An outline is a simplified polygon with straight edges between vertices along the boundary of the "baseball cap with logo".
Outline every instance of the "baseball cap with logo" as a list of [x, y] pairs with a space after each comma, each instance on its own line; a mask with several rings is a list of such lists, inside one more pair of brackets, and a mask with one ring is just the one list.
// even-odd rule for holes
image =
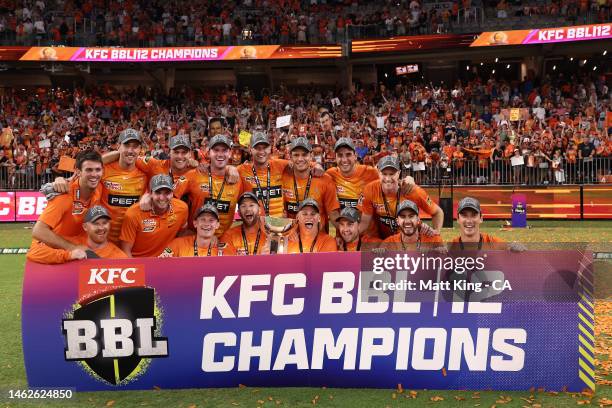
[[84, 218], [84, 222], [94, 222], [100, 218], [106, 217], [105, 218], [111, 219], [110, 213], [108, 211], [105, 207], [98, 205], [95, 206], [90, 208], [87, 212]]
[[217, 220], [219, 220], [219, 214], [217, 208], [213, 205], [209, 203], [206, 203], [198, 209], [195, 215], [195, 219], [196, 219], [201, 215], [205, 213], [208, 213], [214, 215]]
[[124, 144], [130, 141], [134, 140], [140, 142], [138, 143], [142, 143], [142, 139], [139, 132], [137, 130], [130, 128], [128, 128], [121, 132], [119, 136], [119, 140], [120, 144]]
[[466, 209], [471, 209], [477, 212], [477, 213], [481, 214], [481, 210], [479, 201], [476, 199], [472, 197], [465, 197], [458, 203], [458, 207], [457, 212], [459, 213]]
[[239, 198], [238, 201], [238, 205], [239, 205], [246, 199], [250, 199], [258, 203], [259, 203], [256, 194], [250, 191], [246, 191], [248, 192], [244, 192]]
[[157, 174], [151, 178], [150, 185], [150, 191], [154, 192], [164, 188], [168, 189], [172, 191], [174, 188], [174, 183], [172, 177], [166, 174]]
[[392, 168], [398, 171], [400, 170], [400, 166], [399, 159], [395, 157], [391, 156], [385, 156], [378, 161], [377, 168], [381, 171], [382, 171], [387, 168]]
[[342, 137], [343, 138], [339, 138], [334, 147], [334, 151], [336, 151], [340, 148], [343, 147], [347, 147], [352, 150], [355, 151], [355, 147], [351, 139], [350, 138]]
[[311, 152], [312, 151], [312, 147], [308, 140], [304, 137], [299, 137], [291, 141], [290, 147], [290, 151], [292, 151], [297, 148], [302, 148], [306, 150], [307, 152]]
[[398, 207], [397, 212], [398, 216], [402, 211], [406, 210], [410, 210], [414, 212], [414, 213], [418, 215], [419, 213], [419, 209], [417, 205], [417, 204], [410, 200], [403, 200]]
[[251, 147], [254, 147], [259, 144], [263, 143], [267, 145], [271, 145], [267, 136], [264, 132], [254, 132], [251, 138]]
[[231, 139], [226, 135], [222, 134], [220, 134], [212, 137], [209, 142], [208, 147], [211, 149], [218, 144], [223, 144], [227, 146], [228, 148], [232, 148], [233, 144]]
[[340, 215], [337, 220], [339, 221], [339, 220], [343, 218], [349, 220], [349, 221], [359, 223], [361, 220], [361, 213], [357, 208], [351, 207], [345, 207], [340, 213]]
[[179, 147], [185, 147], [190, 150], [191, 150], [191, 144], [188, 137], [184, 135], [179, 135], [171, 138], [169, 144], [170, 149], [173, 150]]
[[309, 206], [313, 207], [318, 211], [316, 212], [320, 212], [319, 205], [316, 200], [315, 200], [311, 198], [306, 198], [299, 204], [298, 211], [300, 211], [306, 207]]

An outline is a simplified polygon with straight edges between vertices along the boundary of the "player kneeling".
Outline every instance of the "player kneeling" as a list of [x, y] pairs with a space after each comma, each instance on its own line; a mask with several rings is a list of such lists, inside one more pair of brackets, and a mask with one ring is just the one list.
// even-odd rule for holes
[[193, 257], [235, 255], [235, 249], [231, 246], [226, 245], [225, 243], [219, 242], [215, 234], [220, 225], [218, 212], [215, 205], [205, 204], [196, 212], [193, 224], [196, 230], [196, 235], [190, 235], [174, 239], [159, 257]]
[[337, 241], [339, 249], [345, 252], [352, 252], [365, 250], [374, 243], [382, 241], [377, 238], [373, 238], [365, 234], [360, 236], [359, 231], [359, 226], [361, 219], [361, 212], [357, 209], [353, 207], [345, 207], [340, 213], [340, 215], [337, 219]]
[[300, 203], [296, 218], [297, 224], [295, 232], [289, 237], [287, 247], [287, 253], [324, 252], [333, 252], [337, 251], [336, 241], [322, 230], [319, 205], [315, 199], [307, 198]]
[[120, 249], [112, 243], [108, 241], [108, 236], [110, 229], [110, 223], [111, 217], [107, 209], [101, 206], [94, 206], [87, 211], [83, 224], [83, 233], [72, 237], [67, 237], [66, 240], [78, 246], [74, 250], [57, 249], [53, 248], [39, 241], [35, 241], [27, 254], [27, 259], [34, 262], [45, 264], [58, 264], [67, 262], [73, 260], [77, 260], [89, 258], [127, 258], [127, 255]]

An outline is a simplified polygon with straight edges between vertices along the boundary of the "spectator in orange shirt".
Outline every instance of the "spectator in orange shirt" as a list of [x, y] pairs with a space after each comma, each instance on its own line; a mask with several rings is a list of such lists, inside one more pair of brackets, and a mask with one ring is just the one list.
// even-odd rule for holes
[[296, 253], [333, 252], [337, 251], [336, 241], [322, 230], [320, 222], [321, 221], [320, 214], [319, 204], [311, 198], [307, 198], [300, 203], [299, 209], [296, 218], [297, 224], [295, 233], [290, 236], [287, 243], [287, 253]]
[[479, 201], [472, 197], [465, 197], [459, 202], [457, 212], [457, 220], [460, 230], [460, 235], [452, 240], [452, 243], [458, 245], [462, 251], [466, 247], [482, 250], [483, 244], [487, 244], [489, 248], [505, 249], [506, 245], [499, 245], [505, 241], [487, 234], [480, 232], [480, 226], [483, 222], [483, 218]]
[[52, 248], [68, 250], [73, 250], [78, 246], [65, 238], [77, 235], [82, 231], [82, 224], [86, 213], [89, 208], [99, 203], [102, 189], [100, 182], [103, 175], [103, 168], [102, 159], [99, 153], [89, 150], [79, 153], [76, 160], [76, 178], [70, 183], [68, 194], [62, 194], [49, 201], [45, 209], [38, 219], [32, 231], [33, 244], [37, 241], [41, 242]]
[[409, 250], [415, 248], [419, 250], [425, 245], [431, 248], [436, 247], [441, 247], [444, 243], [439, 235], [428, 236], [420, 233], [422, 222], [419, 217], [419, 208], [416, 203], [410, 200], [404, 200], [399, 205], [397, 211], [397, 216], [396, 220], [399, 232], [386, 238], [383, 242], [384, 248], [395, 250]]
[[149, 212], [141, 209], [138, 203], [131, 206], [126, 213], [120, 236], [120, 247], [127, 255], [135, 257], [151, 257], [160, 255], [169, 242], [176, 237], [179, 232], [187, 227], [188, 211], [187, 204], [177, 198], [173, 198], [173, 180], [168, 174], [159, 174], [151, 178], [150, 184], [152, 208]]
[[222, 235], [221, 241], [233, 246], [237, 255], [254, 255], [264, 253], [264, 248], [267, 238], [267, 234], [260, 216], [261, 212], [259, 202], [256, 195], [249, 190], [241, 195], [238, 201], [238, 211], [242, 220], [242, 224], [231, 228]]
[[234, 247], [218, 241], [215, 234], [220, 225], [219, 216], [217, 209], [214, 205], [208, 203], [200, 207], [196, 213], [194, 221], [194, 225], [196, 230], [196, 235], [190, 235], [174, 239], [166, 248], [160, 257], [187, 257], [235, 255], [236, 253]]
[[82, 226], [82, 231], [80, 234], [65, 238], [74, 245], [74, 249], [70, 250], [64, 249], [55, 249], [41, 242], [35, 242], [28, 252], [27, 259], [34, 262], [45, 264], [55, 264], [64, 263], [73, 260], [77, 260], [89, 258], [128, 258], [125, 253], [112, 243], [108, 241], [108, 234], [110, 230], [110, 215], [107, 209], [102, 206], [97, 205], [90, 208], [85, 216]]
[[361, 219], [361, 213], [358, 209], [351, 207], [346, 207], [340, 212], [340, 216], [337, 220], [337, 240], [339, 250], [351, 252], [360, 251], [365, 249], [363, 244], [366, 244], [376, 242], [380, 242], [380, 240], [366, 235], [360, 235], [359, 230], [359, 226]]

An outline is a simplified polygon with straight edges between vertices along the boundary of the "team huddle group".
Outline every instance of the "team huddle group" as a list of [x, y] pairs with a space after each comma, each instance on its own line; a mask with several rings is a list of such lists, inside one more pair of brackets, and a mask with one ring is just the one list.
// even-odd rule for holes
[[[33, 240], [27, 259], [49, 264], [88, 258], [169, 257], [217, 256], [266, 254], [271, 252], [271, 234], [264, 217], [295, 219], [285, 238], [284, 253], [354, 251], [387, 244], [400, 250], [443, 245], [440, 233], [444, 216], [442, 209], [409, 177], [400, 180], [400, 163], [396, 157], [384, 156], [375, 167], [358, 164], [353, 140], [341, 137], [334, 146], [337, 166], [325, 171], [312, 160], [312, 147], [305, 137], [292, 139], [289, 160], [271, 158], [271, 144], [265, 132], [254, 132], [250, 144], [252, 160], [236, 167], [228, 165], [232, 151], [232, 139], [224, 134], [217, 134], [209, 140], [206, 161], [201, 163], [193, 159], [189, 137], [178, 135], [170, 140], [170, 160], [141, 157], [142, 137], [137, 130], [127, 129], [120, 134], [118, 151], [102, 155], [89, 149], [77, 155], [75, 176], [70, 180], [58, 179], [52, 184], [42, 187], [49, 201], [33, 229]], [[460, 246], [496, 243], [498, 239], [480, 232], [482, 217], [479, 201], [466, 196], [457, 206], [460, 235], [452, 241]], [[431, 215], [431, 226], [422, 222], [420, 216], [424, 213]], [[233, 227], [236, 209], [242, 222]], [[328, 235], [330, 223], [335, 227], [336, 237]]]

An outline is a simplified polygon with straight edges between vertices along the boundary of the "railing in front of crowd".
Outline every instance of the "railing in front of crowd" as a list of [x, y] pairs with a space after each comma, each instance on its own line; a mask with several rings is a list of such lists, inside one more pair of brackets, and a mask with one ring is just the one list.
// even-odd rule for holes
[[[419, 185], [437, 185], [441, 184], [466, 185], [538, 185], [573, 184], [591, 184], [612, 183], [612, 157], [594, 157], [583, 159], [576, 159], [575, 163], [564, 159], [559, 164], [555, 161], [550, 162], [544, 159], [538, 163], [534, 160], [523, 159], [523, 164], [518, 164], [520, 160], [503, 159], [487, 160], [467, 160], [431, 163], [419, 162], [402, 162], [402, 176], [411, 175]], [[58, 176], [69, 177], [70, 173], [37, 172], [35, 166], [12, 167], [0, 166], [0, 190], [16, 191], [23, 190], [38, 190], [42, 184], [52, 181]], [[335, 166], [334, 162], [326, 162], [324, 168]]]

